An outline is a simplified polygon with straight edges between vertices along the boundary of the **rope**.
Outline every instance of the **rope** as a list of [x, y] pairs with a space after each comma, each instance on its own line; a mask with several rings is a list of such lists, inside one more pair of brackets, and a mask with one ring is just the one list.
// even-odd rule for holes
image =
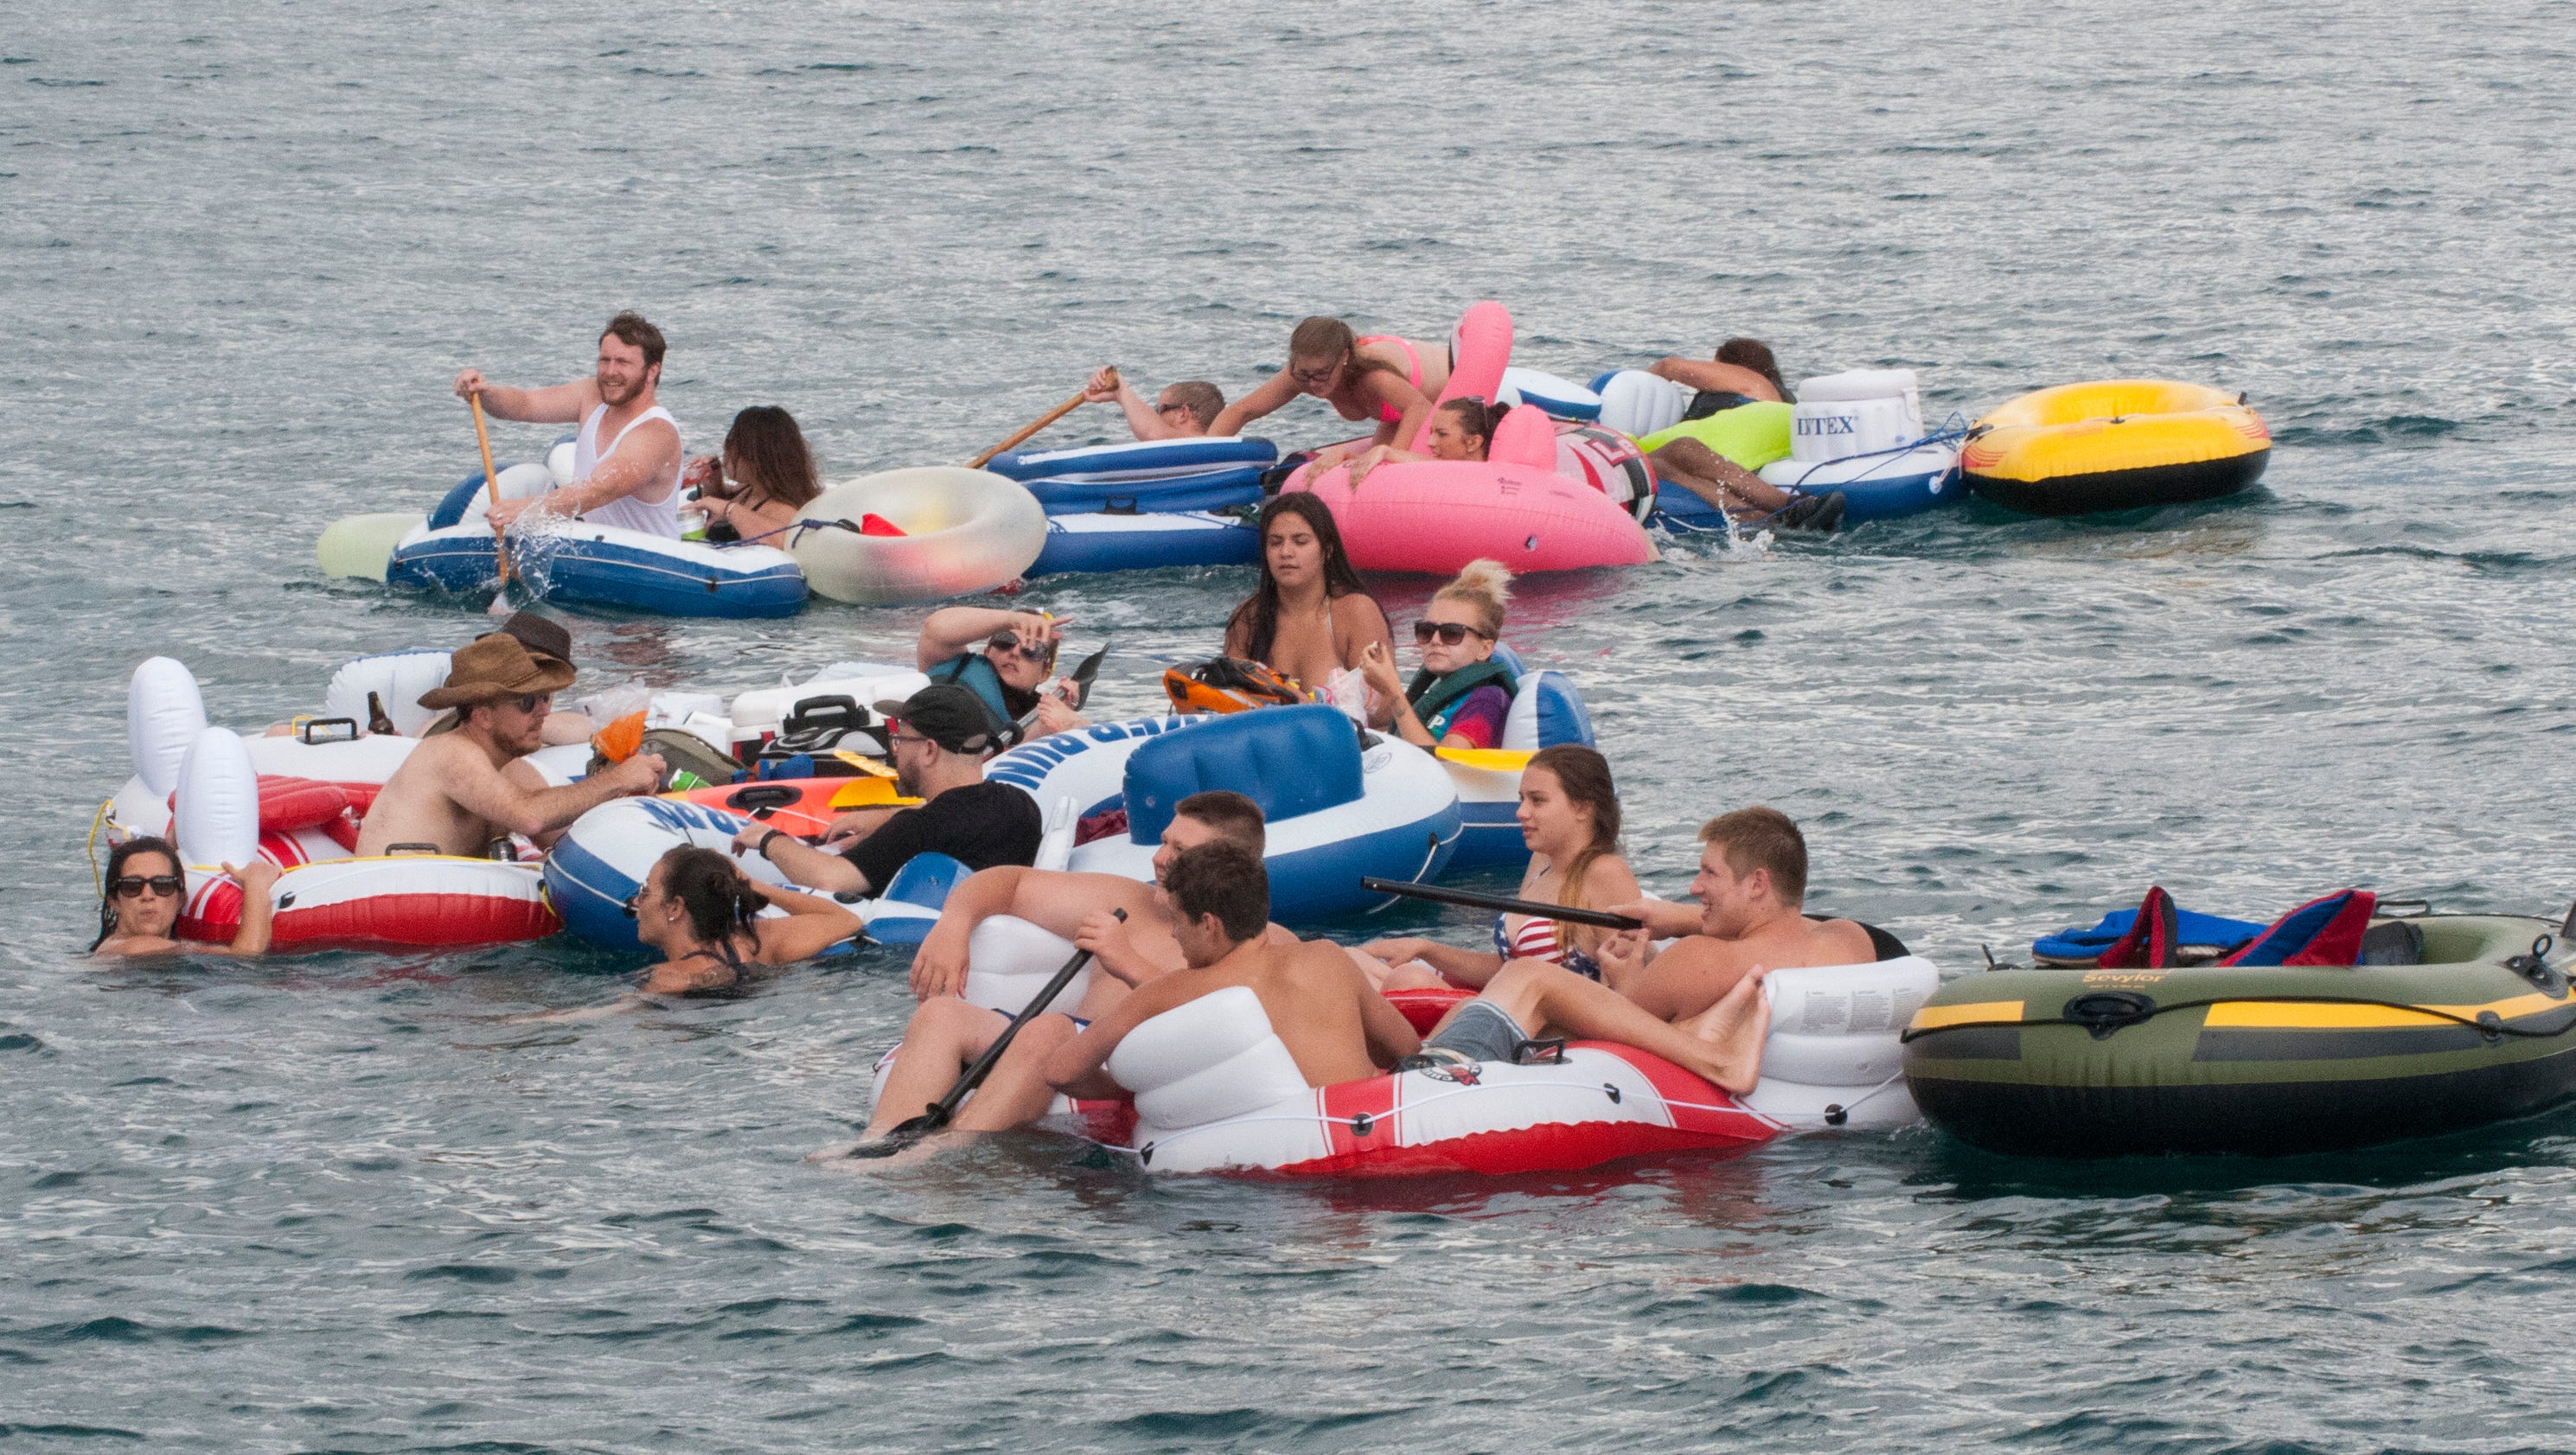
[[1878, 450], [1859, 452], [1830, 461], [1821, 461], [1810, 465], [1788, 489], [1801, 489], [1817, 470], [1848, 461], [1887, 457], [1849, 480], [1833, 482], [1835, 486], [1858, 483], [1867, 478], [1876, 470], [1922, 448], [1964, 440], [1967, 428], [1964, 419], [1955, 412], [1943, 421], [1942, 428], [1927, 433], [1918, 439]]
[[93, 876], [94, 886], [103, 900], [105, 896], [103, 873], [97, 855], [97, 844], [104, 821], [112, 806], [112, 800], [103, 800], [95, 814], [87, 836], [85, 848]]

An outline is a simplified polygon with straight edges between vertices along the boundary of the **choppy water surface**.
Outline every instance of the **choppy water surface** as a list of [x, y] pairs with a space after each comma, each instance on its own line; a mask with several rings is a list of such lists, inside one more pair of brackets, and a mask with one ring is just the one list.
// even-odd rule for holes
[[[77, 845], [123, 765], [123, 673], [153, 651], [187, 659], [220, 718], [246, 724], [312, 705], [339, 660], [475, 630], [472, 610], [318, 579], [310, 542], [335, 514], [419, 505], [474, 467], [471, 433], [444, 382], [464, 362], [522, 381], [576, 373], [609, 311], [642, 306], [675, 340], [665, 397], [701, 445], [744, 403], [788, 404], [838, 473], [963, 457], [1069, 392], [1093, 364], [1248, 388], [1310, 310], [1424, 338], [1483, 295], [1516, 309], [1525, 361], [1577, 376], [1746, 332], [1773, 339], [1792, 375], [1887, 363], [1924, 369], [1929, 405], [1969, 413], [2035, 384], [2132, 372], [2246, 389], [2282, 440], [2265, 488], [2227, 505], [2116, 522], [2029, 523], [1976, 507], [1942, 519], [1530, 586], [1513, 636], [1582, 679], [1626, 788], [1640, 868], [1675, 893], [1701, 817], [1768, 800], [1810, 824], [1820, 902], [1889, 924], [1951, 969], [2164, 882], [2191, 904], [2259, 916], [2349, 882], [2469, 909], [2545, 911], [2569, 897], [2570, 199], [2564, 7], [1432, 7], [881, 7], [876, 13], [271, 4], [28, 9], [0, 34], [0, 502], [16, 548], [0, 590], [10, 943], [0, 967], [0, 1434], [225, 1450], [1601, 1448], [2564, 1449], [2575, 1112], [2436, 1144], [2315, 1161], [2058, 1167], [1987, 1159], [1927, 1131], [1513, 1183], [1298, 1187], [1164, 1183], [1042, 1137], [874, 1179], [802, 1166], [860, 1107], [863, 1068], [909, 1009], [891, 956], [792, 971], [750, 999], [571, 1025], [522, 1017], [611, 998], [616, 964], [573, 948], [101, 971], [78, 962], [91, 895]], [[585, 689], [633, 680], [743, 687], [838, 656], [900, 653], [922, 613], [826, 607], [784, 626], [584, 621]], [[1052, 583], [1034, 598], [1113, 640], [1111, 701], [1143, 706], [1153, 668], [1209, 648], [1241, 574]], [[1315, 406], [1274, 421], [1292, 443], [1331, 436]]]

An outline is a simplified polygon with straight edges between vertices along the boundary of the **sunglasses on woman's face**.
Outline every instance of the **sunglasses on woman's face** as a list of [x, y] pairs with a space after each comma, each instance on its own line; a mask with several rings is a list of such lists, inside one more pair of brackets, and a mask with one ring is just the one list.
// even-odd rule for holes
[[1456, 646], [1462, 644], [1470, 634], [1481, 636], [1490, 635], [1477, 628], [1461, 623], [1418, 620], [1414, 624], [1414, 635], [1418, 644], [1428, 644], [1436, 639], [1446, 645]]
[[119, 877], [110, 883], [115, 897], [136, 897], [144, 893], [147, 888], [154, 894], [162, 896], [176, 896], [184, 885], [180, 875], [164, 875], [142, 876], [128, 875]]
[[1338, 374], [1343, 366], [1343, 361], [1338, 360], [1320, 370], [1303, 370], [1292, 368], [1289, 373], [1292, 380], [1302, 386], [1313, 387], [1328, 383]]

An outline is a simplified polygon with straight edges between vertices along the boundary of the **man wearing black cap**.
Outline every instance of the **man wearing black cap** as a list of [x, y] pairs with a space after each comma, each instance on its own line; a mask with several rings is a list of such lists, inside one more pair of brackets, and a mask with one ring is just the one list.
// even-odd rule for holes
[[1042, 819], [1034, 797], [1015, 787], [983, 781], [983, 761], [1002, 746], [974, 692], [953, 684], [933, 684], [906, 700], [877, 702], [874, 709], [889, 721], [891, 752], [899, 794], [924, 800], [917, 808], [863, 810], [837, 819], [823, 847], [812, 847], [756, 819], [737, 834], [735, 849], [766, 856], [797, 885], [832, 892], [879, 895], [910, 859], [923, 852], [945, 853], [974, 869], [1033, 864], [1042, 838]]

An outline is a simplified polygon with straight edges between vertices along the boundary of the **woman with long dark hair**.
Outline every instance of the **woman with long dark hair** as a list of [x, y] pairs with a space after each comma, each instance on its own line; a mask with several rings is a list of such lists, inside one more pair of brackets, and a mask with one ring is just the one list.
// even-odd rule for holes
[[[1358, 671], [1372, 645], [1391, 659], [1394, 647], [1384, 612], [1364, 588], [1350, 562], [1328, 507], [1310, 492], [1281, 493], [1265, 505], [1257, 521], [1262, 543], [1261, 580], [1255, 592], [1236, 607], [1228, 622], [1224, 651], [1227, 657], [1259, 662], [1313, 692], [1326, 692], [1336, 671]], [[1392, 703], [1372, 707], [1371, 720], [1382, 726], [1393, 709]]]
[[[863, 931], [859, 916], [826, 898], [754, 883], [721, 851], [688, 845], [667, 852], [655, 863], [627, 907], [636, 921], [639, 941], [663, 954], [663, 960], [646, 971], [641, 990], [648, 995], [706, 994], [739, 989], [757, 966], [787, 964], [810, 957]], [[770, 904], [786, 910], [785, 917], [761, 917], [761, 910]]]
[[103, 875], [99, 933], [90, 950], [93, 955], [138, 956], [187, 951], [257, 957], [269, 949], [273, 909], [270, 892], [279, 875], [278, 866], [256, 857], [244, 868], [226, 864], [222, 869], [241, 887], [243, 903], [237, 933], [229, 945], [179, 942], [174, 931], [188, 894], [176, 847], [160, 837], [138, 836], [112, 849]]
[[697, 486], [708, 518], [708, 540], [721, 542], [771, 537], [793, 525], [800, 508], [821, 492], [819, 475], [806, 440], [789, 411], [775, 406], [753, 406], [739, 411], [723, 443], [721, 455], [692, 461], [686, 474], [687, 482]]

